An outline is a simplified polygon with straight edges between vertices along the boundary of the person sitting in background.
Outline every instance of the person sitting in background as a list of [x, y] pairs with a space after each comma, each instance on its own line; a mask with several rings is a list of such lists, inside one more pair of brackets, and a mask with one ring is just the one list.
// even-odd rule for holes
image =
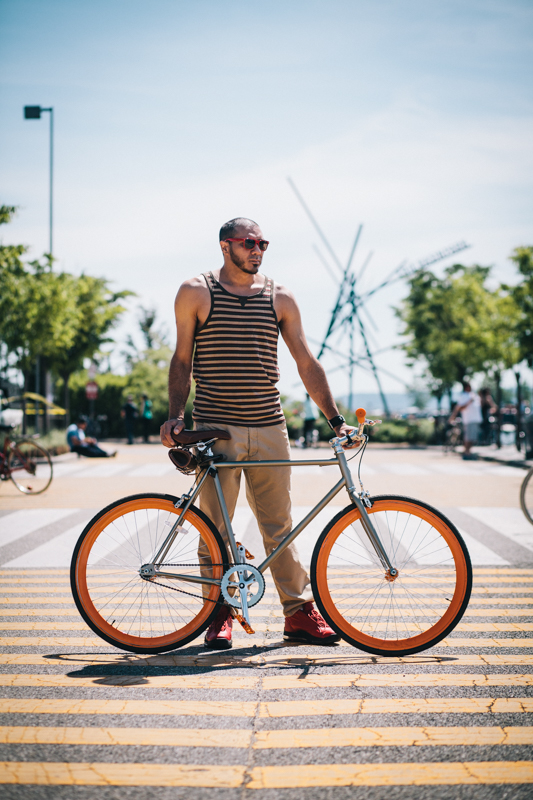
[[463, 426], [463, 436], [464, 452], [462, 456], [464, 460], [472, 460], [478, 457], [471, 453], [471, 447], [478, 442], [480, 426], [482, 421], [481, 404], [480, 398], [477, 393], [472, 391], [471, 384], [466, 380], [462, 381], [463, 391], [459, 396], [457, 403], [450, 418], [452, 423], [460, 411], [461, 414]]
[[109, 453], [99, 447], [96, 439], [90, 437], [86, 437], [85, 432], [88, 420], [84, 417], [80, 417], [77, 422], [70, 425], [67, 429], [67, 441], [71, 451], [86, 457], [99, 458], [115, 457], [117, 452]]

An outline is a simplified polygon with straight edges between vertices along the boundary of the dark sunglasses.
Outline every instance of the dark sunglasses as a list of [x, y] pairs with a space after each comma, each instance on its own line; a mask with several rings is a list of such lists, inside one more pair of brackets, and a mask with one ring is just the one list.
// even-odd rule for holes
[[263, 239], [245, 238], [228, 238], [223, 241], [236, 242], [243, 242], [246, 249], [251, 250], [257, 245], [261, 251], [266, 251], [269, 244], [269, 241]]

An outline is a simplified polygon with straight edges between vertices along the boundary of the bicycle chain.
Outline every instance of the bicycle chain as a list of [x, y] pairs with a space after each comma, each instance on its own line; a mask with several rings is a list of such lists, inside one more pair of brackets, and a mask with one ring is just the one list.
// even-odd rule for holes
[[[205, 598], [175, 587], [166, 585], [153, 580], [149, 581], [146, 581], [152, 584], [161, 586], [168, 589], [194, 597], [194, 598], [203, 600], [205, 602], [210, 602], [214, 604], [226, 605], [225, 601], [216, 600], [216, 601], [209, 598]], [[202, 566], [198, 564], [179, 564], [166, 563], [158, 565], [164, 567], [173, 566]], [[209, 566], [225, 566], [227, 565], [221, 564], [212, 564]]]

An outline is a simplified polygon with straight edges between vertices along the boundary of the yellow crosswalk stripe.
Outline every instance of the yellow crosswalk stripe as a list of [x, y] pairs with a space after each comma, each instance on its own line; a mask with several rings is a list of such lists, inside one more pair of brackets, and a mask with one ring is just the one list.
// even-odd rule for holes
[[458, 687], [481, 686], [533, 686], [533, 674], [455, 674], [451, 673], [373, 674], [340, 674], [308, 675], [302, 679], [297, 676], [273, 676], [211, 675], [162, 676], [124, 675], [97, 675], [93, 677], [59, 674], [25, 674], [3, 673], [0, 677], [0, 686], [35, 687], [68, 687], [91, 688], [115, 686], [142, 686], [146, 688], [184, 688], [205, 689], [218, 688], [252, 689], [262, 685], [263, 690], [301, 689], [357, 686], [361, 687], [400, 686], [405, 687], [420, 686], [454, 686]]
[[250, 717], [258, 713], [260, 717], [267, 718], [356, 714], [389, 714], [492, 713], [533, 713], [533, 698], [383, 698], [324, 700], [309, 701], [305, 700], [261, 702], [251, 701], [197, 701], [175, 700], [164, 701], [128, 700], [94, 700], [4, 698], [0, 702], [0, 712], [16, 714], [98, 714], [204, 716]]
[[[45, 631], [52, 630], [56, 631], [91, 630], [85, 622], [77, 620], [70, 622], [38, 621], [0, 622], [0, 631]], [[454, 630], [458, 632], [526, 632], [533, 631], [533, 623], [516, 622], [518, 623], [459, 623]], [[148, 631], [155, 629], [171, 632], [175, 630], [175, 626], [168, 622], [155, 625], [155, 619], [156, 615], [144, 614], [146, 621], [141, 626], [141, 630]], [[285, 623], [254, 622], [253, 627], [256, 632], [283, 632]], [[424, 623], [407, 623], [402, 621], [399, 625], [400, 635], [405, 631], [420, 631], [420, 626], [425, 627]], [[391, 623], [382, 623], [374, 624], [368, 623], [364, 630], [381, 631], [391, 630]], [[135, 631], [139, 631], [139, 626], [135, 624]], [[251, 615], [251, 619], [255, 619], [258, 615]]]
[[84, 653], [66, 653], [50, 655], [31, 653], [0, 653], [0, 664], [9, 665], [59, 666], [64, 665], [72, 667], [78, 664], [90, 665], [111, 664], [117, 666], [129, 665], [142, 666], [198, 666], [214, 668], [261, 665], [274, 667], [347, 666], [368, 666], [373, 667], [377, 664], [389, 666], [397, 665], [410, 666], [467, 666], [472, 667], [495, 666], [501, 667], [512, 666], [531, 666], [531, 655], [490, 653], [486, 654], [456, 654], [444, 656], [428, 654], [420, 656], [392, 657], [383, 657], [361, 654], [354, 649], [352, 654], [340, 654], [335, 647], [336, 655], [284, 656], [285, 644], [281, 644], [276, 648], [281, 655], [259, 655], [245, 656], [230, 653], [217, 655], [207, 652], [196, 655], [136, 655], [116, 650], [111, 653], [88, 654]]
[[[56, 744], [79, 745], [121, 745], [195, 747], [247, 748], [251, 745], [253, 734], [251, 729], [181, 728], [129, 728], [75, 727], [5, 726], [0, 728], [0, 743], [9, 744]], [[493, 737], [495, 743], [505, 738], [505, 730], [520, 732], [521, 728], [499, 729], [501, 731]], [[507, 736], [520, 737], [519, 733], [511, 733]]]
[[[70, 605], [70, 613], [77, 614], [77, 608], [70, 593], [63, 597], [54, 597], [53, 599], [48, 596], [27, 597], [28, 593], [21, 590], [20, 596], [6, 596], [0, 597], [0, 604], [7, 605], [30, 605], [35, 608], [44, 605]], [[500, 605], [509, 606], [533, 604], [533, 597], [504, 597], [498, 598], [473, 596], [466, 614], [471, 614], [474, 606], [479, 605], [496, 606]], [[514, 615], [514, 608], [509, 609], [505, 608], [493, 615]], [[410, 611], [411, 601], [401, 602], [397, 600], [398, 605], [406, 605], [406, 614]], [[275, 616], [283, 616], [282, 611], [276, 608], [269, 612]], [[493, 614], [485, 613], [485, 608], [476, 609], [474, 613], [478, 611], [480, 615], [492, 616]], [[524, 609], [517, 613], [529, 614], [533, 613], [533, 609]], [[268, 606], [267, 597], [263, 607]]]
[[502, 745], [526, 745], [533, 744], [533, 727], [490, 727], [486, 726], [474, 727], [406, 727], [297, 729], [263, 730], [256, 732], [253, 744], [254, 749], [325, 747], [409, 746]]
[[203, 747], [245, 748], [251, 746], [255, 749], [290, 749], [314, 747], [332, 747], [445, 746], [528, 745], [533, 744], [533, 727], [502, 727], [498, 726], [462, 727], [406, 727], [289, 729], [253, 731], [244, 729], [182, 728], [144, 728], [5, 726], [0, 728], [0, 744], [40, 744]]
[[[0, 617], [45, 617], [49, 616], [56, 617], [71, 617], [79, 620], [79, 612], [73, 603], [71, 608], [43, 607], [39, 608], [14, 608], [0, 609]], [[525, 616], [533, 618], [533, 608], [502, 608], [488, 609], [484, 608], [478, 609], [469, 607], [463, 619], [478, 617], [488, 618], [492, 617], [511, 618]], [[250, 617], [255, 619], [269, 617], [280, 618], [284, 616], [281, 610], [276, 609], [272, 610], [266, 603], [265, 606], [250, 609]], [[401, 616], [407, 618], [427, 617], [425, 613], [421, 610], [406, 608], [402, 610]], [[368, 614], [369, 618], [379, 617], [383, 612], [378, 608], [373, 608]], [[140, 614], [140, 611], [131, 611], [123, 616], [130, 617]], [[161, 609], [161, 616], [172, 616], [172, 612]]]
[[[0, 647], [45, 647], [49, 648], [60, 647], [104, 647], [100, 638], [95, 635], [93, 638], [46, 636], [41, 637], [35, 636], [0, 637]], [[533, 648], [533, 640], [529, 639], [504, 638], [496, 639], [479, 638], [467, 639], [450, 637], [439, 642], [437, 647], [463, 648], [467, 647], [482, 648]], [[238, 630], [234, 632], [234, 638], [243, 639], [253, 642], [253, 638]], [[348, 642], [340, 641], [338, 647], [353, 647]]]
[[176, 786], [218, 788], [235, 788], [241, 785], [246, 770], [245, 766], [211, 765], [192, 765], [134, 764], [27, 762], [0, 762], [0, 784], [74, 785], [165, 786]]
[[252, 781], [247, 784], [247, 789], [298, 788], [325, 786], [373, 786], [450, 785], [473, 784], [487, 785], [496, 784], [516, 784], [533, 783], [533, 761], [495, 762], [438, 763], [324, 764], [310, 764], [294, 766], [275, 766], [256, 767], [251, 770]]
[[[526, 784], [533, 783], [533, 761], [501, 761], [479, 762], [348, 764], [309, 764], [294, 766], [271, 766], [255, 767], [249, 770], [251, 781], [247, 784], [246, 789], [302, 788], [322, 786], [461, 785]], [[214, 788], [236, 788], [242, 785], [248, 768], [241, 765], [179, 765], [126, 763], [0, 762], [0, 782], [5, 784], [42, 785], [180, 786]]]

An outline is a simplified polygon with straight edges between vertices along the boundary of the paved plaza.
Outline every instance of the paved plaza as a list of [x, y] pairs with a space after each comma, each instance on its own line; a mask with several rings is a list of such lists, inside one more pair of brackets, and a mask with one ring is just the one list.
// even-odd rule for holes
[[[468, 612], [454, 631], [435, 648], [414, 656], [388, 659], [368, 655], [344, 643], [328, 648], [286, 646], [282, 639], [283, 619], [268, 572], [266, 597], [251, 613], [255, 636], [235, 631], [233, 651], [207, 654], [198, 640], [168, 655], [144, 656], [119, 652], [94, 635], [78, 615], [70, 594], [68, 568], [75, 541], [94, 512], [122, 496], [150, 491], [180, 495], [192, 481], [174, 470], [163, 448], [155, 445], [120, 446], [115, 460], [80, 460], [69, 455], [56, 458], [53, 485], [42, 497], [23, 497], [9, 484], [0, 485], [0, 662], [1, 704], [0, 735], [2, 796], [19, 800], [147, 798], [280, 798], [367, 799], [530, 798], [533, 779], [533, 680], [531, 638], [533, 627], [533, 530], [519, 510], [518, 491], [525, 472], [517, 467], [486, 461], [467, 462], [434, 449], [369, 447], [360, 476], [372, 494], [401, 494], [424, 500], [445, 512], [464, 535], [474, 564], [474, 588]], [[339, 477], [335, 467], [305, 466], [293, 469], [294, 520], [300, 519]], [[258, 558], [263, 553], [259, 533], [242, 493], [234, 522], [238, 536]], [[297, 540], [304, 561], [308, 564], [318, 533], [348, 499], [341, 493]], [[293, 451], [293, 458], [329, 457], [329, 450]]]

